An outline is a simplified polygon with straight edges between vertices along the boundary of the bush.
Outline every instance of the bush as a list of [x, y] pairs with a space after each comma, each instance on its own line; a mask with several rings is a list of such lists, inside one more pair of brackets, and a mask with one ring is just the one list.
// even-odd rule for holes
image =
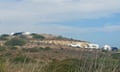
[[31, 34], [34, 39], [38, 39], [42, 40], [46, 38], [45, 37], [41, 35], [35, 34]]
[[10, 46], [21, 46], [25, 45], [26, 41], [25, 43], [25, 40], [16, 38], [12, 38], [14, 39], [8, 40], [5, 44], [5, 45]]
[[9, 36], [10, 35], [4, 34], [0, 36], [0, 40], [7, 40]]
[[58, 36], [57, 39], [66, 39], [62, 36]]
[[51, 48], [49, 47], [45, 47], [44, 50], [51, 50]]
[[27, 36], [25, 35], [18, 35], [20, 36], [16, 36], [22, 39], [27, 39]]

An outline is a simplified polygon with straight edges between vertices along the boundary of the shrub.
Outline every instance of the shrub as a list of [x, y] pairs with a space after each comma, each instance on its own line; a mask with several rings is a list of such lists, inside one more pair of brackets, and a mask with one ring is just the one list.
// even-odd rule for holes
[[57, 39], [66, 39], [62, 36], [58, 36]]
[[9, 36], [10, 35], [4, 34], [0, 36], [0, 40], [7, 40]]
[[19, 35], [18, 37], [22, 39], [27, 39], [27, 36], [25, 35]]
[[45, 37], [41, 35], [35, 34], [31, 34], [34, 39], [38, 39], [42, 40], [46, 38]]
[[51, 48], [49, 47], [45, 47], [44, 50], [51, 50]]
[[5, 44], [5, 45], [10, 46], [22, 46], [26, 43], [25, 40], [17, 38], [12, 38], [14, 39], [8, 40]]

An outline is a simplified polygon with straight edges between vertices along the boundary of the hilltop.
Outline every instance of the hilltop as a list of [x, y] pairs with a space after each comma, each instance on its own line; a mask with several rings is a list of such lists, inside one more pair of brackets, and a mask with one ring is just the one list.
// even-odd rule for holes
[[[76, 40], [60, 36], [56, 36], [51, 34], [41, 34], [31, 33], [33, 34], [26, 33], [28, 34], [22, 33], [16, 33], [11, 35], [5, 34], [1, 35], [0, 38], [0, 72], [71, 72], [69, 71], [76, 72], [83, 72], [81, 71], [88, 72], [97, 72], [95, 71], [102, 72], [120, 72], [120, 53], [106, 51], [102, 51], [98, 49], [92, 49], [84, 48], [84, 46], [87, 46], [90, 42], [78, 40]], [[83, 45], [83, 48], [77, 47], [72, 47], [67, 44], [77, 44], [77, 43], [81, 44], [82, 47]]]
[[[15, 58], [14, 57], [20, 56], [24, 56], [24, 55], [29, 57], [35, 60], [39, 60], [43, 62], [48, 62], [54, 60], [54, 59], [61, 60], [68, 58], [78, 58], [79, 56], [79, 52], [83, 50], [85, 51], [84, 48], [82, 49], [78, 47], [74, 48], [74, 47], [69, 46], [69, 44], [74, 44], [79, 43], [83, 44], [83, 46], [87, 44], [88, 43], [90, 42], [78, 40], [67, 38], [62, 36], [58, 36], [50, 34], [44, 34], [30, 33], [32, 34], [28, 33], [13, 33], [9, 35], [8, 34], [4, 34], [0, 36], [0, 56], [2, 57], [6, 56], [5, 57], [9, 57], [10, 59], [10, 60]], [[11, 57], [8, 56], [13, 56]], [[87, 49], [86, 50], [87, 52]]]
[[[9, 46], [10, 44], [15, 46], [18, 47], [32, 48], [35, 47], [48, 47], [55, 48], [62, 47], [63, 48], [68, 47], [69, 44], [74, 43], [72, 44], [81, 43], [85, 43], [85, 44], [90, 42], [78, 40], [67, 38], [62, 36], [58, 36], [50, 34], [44, 34], [30, 33], [32, 34], [28, 33], [15, 33], [11, 35], [5, 34], [1, 35], [0, 38], [0, 46]], [[19, 43], [17, 42], [21, 41], [21, 42], [20, 46]], [[23, 45], [22, 43], [23, 41]]]

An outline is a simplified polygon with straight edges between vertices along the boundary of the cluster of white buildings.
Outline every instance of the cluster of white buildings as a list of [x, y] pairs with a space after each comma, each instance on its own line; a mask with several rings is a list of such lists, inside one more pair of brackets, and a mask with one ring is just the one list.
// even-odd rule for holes
[[[100, 45], [98, 44], [85, 42], [71, 42], [71, 45], [70, 42], [68, 42], [64, 41], [66, 42], [62, 41], [64, 42], [60, 41], [61, 42], [54, 41], [56, 42], [52, 41], [47, 41], [49, 44], [50, 42], [53, 43], [57, 44], [55, 43], [60, 44], [65, 45], [64, 44], [69, 46], [75, 48], [83, 48], [96, 49], [101, 49], [106, 50], [109, 51], [117, 50], [119, 49], [115, 47], [111, 47], [110, 45], [105, 45], [101, 48], [100, 47]], [[14, 33], [9, 34], [13, 36], [16, 35], [29, 35], [33, 33], [27, 32], [17, 32], [15, 33]], [[62, 43], [63, 43], [63, 44], [62, 44]]]
[[[89, 43], [88, 44], [88, 45], [83, 48], [96, 49], [100, 49], [108, 51], [117, 51], [119, 49], [116, 47], [112, 47], [109, 45], [104, 45], [101, 49], [99, 44]], [[73, 47], [76, 48], [74, 47], [78, 48], [82, 48], [84, 47], [79, 44], [69, 44], [69, 46]]]
[[83, 46], [83, 44], [77, 43], [79, 44], [68, 44], [68, 46], [81, 48], [85, 48], [97, 49], [101, 48], [99, 46], [99, 44], [88, 43], [85, 45], [84, 46], [84, 47]]

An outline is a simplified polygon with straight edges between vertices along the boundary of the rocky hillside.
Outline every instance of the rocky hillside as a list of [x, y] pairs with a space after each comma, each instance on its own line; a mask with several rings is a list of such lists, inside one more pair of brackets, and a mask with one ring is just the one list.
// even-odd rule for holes
[[46, 34], [37, 34], [33, 33], [35, 34], [28, 34], [26, 35], [22, 34], [9, 35], [5, 34], [0, 36], [0, 72], [120, 72], [120, 53], [109, 52], [105, 52], [97, 49], [98, 50], [92, 50], [81, 48], [73, 48], [68, 46], [68, 44], [72, 43], [72, 44], [76, 43], [80, 43], [84, 45], [83, 46], [87, 44], [88, 42], [77, 40], [66, 38], [61, 36], [57, 36]]
[[0, 46], [14, 46], [20, 48], [18, 47], [22, 48], [20, 47], [25, 48], [30, 48], [39, 47], [43, 47], [58, 48], [69, 48], [69, 46], [67, 45], [72, 44], [79, 44], [77, 43], [82, 44], [83, 44], [83, 48], [85, 44], [86, 46], [88, 42], [79, 40], [72, 39], [60, 36], [56, 36], [51, 34], [39, 34], [33, 33], [31, 34], [26, 34], [28, 35], [23, 34], [19, 34], [11, 35], [4, 34], [0, 36]]

